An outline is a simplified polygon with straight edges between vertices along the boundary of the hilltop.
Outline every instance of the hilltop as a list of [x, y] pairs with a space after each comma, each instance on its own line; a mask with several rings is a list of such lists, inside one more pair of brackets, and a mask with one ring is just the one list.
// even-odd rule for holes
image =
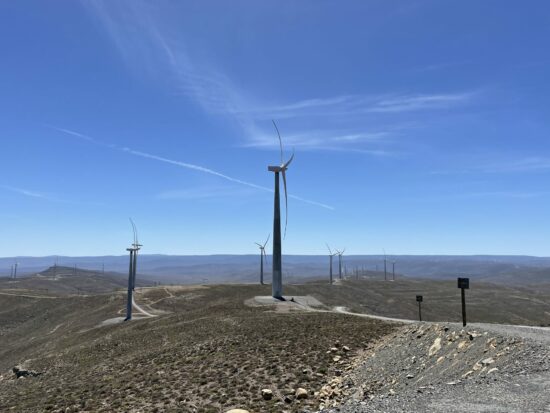
[[[136, 289], [136, 301], [155, 316], [118, 324], [107, 321], [124, 314], [125, 295], [123, 290], [108, 293], [79, 295], [53, 292], [0, 290], [0, 336], [4, 344], [0, 350], [0, 410], [31, 412], [41, 405], [45, 411], [131, 411], [138, 408], [153, 411], [224, 412], [231, 408], [246, 408], [253, 412], [293, 412], [314, 411], [323, 405], [327, 407], [325, 386], [341, 386], [361, 365], [365, 352], [385, 345], [391, 355], [395, 351], [388, 344], [403, 336], [401, 324], [335, 312], [335, 306], [345, 306], [351, 311], [397, 317], [414, 318], [417, 312], [414, 294], [422, 290], [426, 296], [425, 320], [459, 320], [459, 311], [456, 284], [447, 281], [405, 280], [386, 282], [371, 280], [349, 281], [330, 286], [325, 281], [286, 286], [286, 296], [294, 299], [283, 305], [250, 305], [252, 298], [270, 294], [270, 285], [209, 285], [144, 287]], [[469, 291], [470, 320], [509, 323], [545, 324], [550, 316], [550, 293], [481, 284]], [[15, 366], [42, 374], [17, 380], [11, 369]], [[423, 343], [435, 340], [440, 330], [432, 328]], [[343, 390], [331, 399], [343, 403], [348, 392]], [[306, 390], [306, 398], [296, 399], [296, 392], [300, 387]], [[271, 389], [272, 395], [266, 400], [262, 395], [262, 389]], [[415, 342], [403, 339], [400, 345], [405, 349]], [[534, 303], [532, 311], [524, 311], [527, 300]], [[378, 394], [387, 394], [389, 387], [381, 387]], [[310, 306], [304, 296], [312, 297]], [[460, 335], [460, 327], [452, 328]]]

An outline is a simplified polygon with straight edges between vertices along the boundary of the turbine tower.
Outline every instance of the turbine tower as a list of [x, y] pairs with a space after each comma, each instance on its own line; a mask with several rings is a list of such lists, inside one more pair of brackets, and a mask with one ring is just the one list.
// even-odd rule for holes
[[394, 260], [392, 263], [392, 281], [395, 281], [395, 266], [396, 262]]
[[329, 275], [330, 285], [334, 284], [333, 283], [333, 257], [338, 254], [335, 252], [333, 253], [328, 244], [325, 245], [327, 246], [329, 253], [329, 260], [330, 264], [329, 271]]
[[265, 251], [265, 247], [270, 237], [270, 234], [269, 234], [264, 244], [261, 244], [256, 242], [255, 244], [259, 246], [261, 258], [260, 261], [260, 284], [263, 285], [264, 283], [264, 258], [267, 262], [267, 257]]
[[274, 172], [275, 178], [274, 198], [273, 245], [273, 253], [272, 264], [273, 268], [272, 275], [272, 296], [277, 299], [283, 300], [282, 281], [282, 254], [281, 231], [280, 206], [279, 185], [279, 174], [282, 174], [284, 188], [285, 200], [285, 237], [288, 218], [288, 203], [286, 179], [286, 171], [294, 157], [294, 152], [286, 164], [283, 159], [283, 149], [281, 137], [277, 125], [273, 122], [279, 138], [281, 157], [281, 166], [268, 166], [268, 171]]
[[13, 279], [16, 279], [17, 277], [17, 272], [18, 262], [16, 261], [14, 265]]
[[128, 285], [127, 300], [127, 313], [125, 321], [128, 321], [132, 319], [133, 292], [135, 288], [135, 283], [137, 263], [137, 254], [140, 249], [141, 245], [138, 240], [137, 230], [135, 225], [132, 219], [130, 217], [130, 221], [132, 225], [134, 237], [134, 241], [131, 247], [126, 249], [130, 252], [129, 269]]
[[387, 281], [387, 259], [386, 255], [385, 250], [383, 250], [384, 254], [384, 280]]
[[336, 250], [339, 260], [339, 278], [341, 281], [342, 277], [342, 258], [344, 251], [345, 253], [345, 248], [341, 251]]

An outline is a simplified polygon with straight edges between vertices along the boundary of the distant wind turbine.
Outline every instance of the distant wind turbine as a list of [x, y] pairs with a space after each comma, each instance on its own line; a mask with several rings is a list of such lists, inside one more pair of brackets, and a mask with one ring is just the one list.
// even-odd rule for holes
[[342, 277], [342, 257], [345, 251], [345, 248], [341, 251], [336, 250], [338, 255], [339, 261], [339, 278], [341, 281]]
[[333, 283], [333, 257], [338, 254], [335, 251], [334, 254], [328, 244], [325, 245], [327, 246], [329, 253], [329, 260], [330, 264], [329, 271], [329, 277], [330, 285], [334, 284]]
[[264, 283], [264, 258], [266, 261], [266, 265], [267, 263], [267, 257], [265, 251], [265, 247], [270, 237], [270, 233], [264, 243], [265, 244], [261, 244], [256, 242], [255, 244], [259, 246], [261, 256], [260, 265], [260, 284], [263, 285]]
[[272, 296], [277, 299], [283, 300], [282, 283], [282, 253], [281, 232], [279, 182], [279, 174], [282, 174], [284, 188], [285, 200], [285, 230], [284, 234], [286, 238], [286, 233], [288, 218], [288, 200], [286, 178], [286, 171], [294, 157], [294, 152], [286, 163], [283, 159], [283, 147], [281, 137], [279, 131], [275, 122], [273, 121], [279, 140], [280, 145], [281, 161], [280, 166], [268, 166], [268, 171], [274, 172], [275, 178], [274, 201], [273, 242], [273, 253]]
[[383, 249], [384, 255], [384, 278], [386, 282], [387, 280], [387, 259], [385, 249]]
[[137, 229], [132, 219], [130, 217], [130, 221], [133, 229], [134, 241], [131, 247], [126, 250], [130, 252], [129, 267], [128, 287], [127, 298], [127, 314], [125, 320], [126, 321], [132, 320], [132, 315], [133, 293], [135, 288], [135, 284], [137, 261], [137, 254], [140, 249], [141, 245], [138, 240]]

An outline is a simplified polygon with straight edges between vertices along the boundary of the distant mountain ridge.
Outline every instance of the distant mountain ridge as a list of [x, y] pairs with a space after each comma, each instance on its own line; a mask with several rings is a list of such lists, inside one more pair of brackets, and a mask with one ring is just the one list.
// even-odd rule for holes
[[[550, 282], [550, 257], [481, 255], [467, 256], [432, 255], [387, 255], [387, 274], [391, 275], [393, 262], [396, 261], [396, 273], [403, 276], [442, 279], [450, 279], [460, 276], [469, 276], [475, 279], [513, 284]], [[140, 254], [138, 262], [138, 273], [146, 275], [148, 279], [174, 283], [229, 282], [255, 282], [258, 278], [260, 254], [240, 255], [196, 255], [188, 256], [180, 255]], [[18, 275], [38, 273], [50, 267], [57, 261], [59, 266], [74, 267], [99, 272], [104, 268], [106, 272], [126, 273], [128, 269], [128, 255], [115, 256], [75, 257], [58, 256], [36, 257], [16, 257], [0, 258], [0, 276], [9, 276], [11, 266], [18, 261]], [[287, 280], [295, 280], [328, 277], [328, 256], [324, 255], [283, 255], [284, 275]], [[369, 271], [383, 277], [384, 263], [384, 255], [343, 255], [343, 266], [350, 275], [354, 270]], [[271, 256], [267, 255], [266, 271], [269, 275]], [[336, 277], [338, 270], [338, 260], [335, 258], [333, 270]]]

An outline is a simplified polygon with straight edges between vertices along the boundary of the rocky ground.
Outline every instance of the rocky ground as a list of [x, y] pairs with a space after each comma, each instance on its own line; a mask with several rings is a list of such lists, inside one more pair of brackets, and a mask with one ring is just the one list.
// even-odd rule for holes
[[417, 323], [402, 327], [393, 334], [370, 346], [354, 360], [352, 370], [324, 388], [325, 401], [320, 407], [324, 413], [401, 412], [550, 412], [550, 331], [546, 329], [526, 329], [509, 326], [478, 325], [465, 327], [454, 324], [437, 324]]

